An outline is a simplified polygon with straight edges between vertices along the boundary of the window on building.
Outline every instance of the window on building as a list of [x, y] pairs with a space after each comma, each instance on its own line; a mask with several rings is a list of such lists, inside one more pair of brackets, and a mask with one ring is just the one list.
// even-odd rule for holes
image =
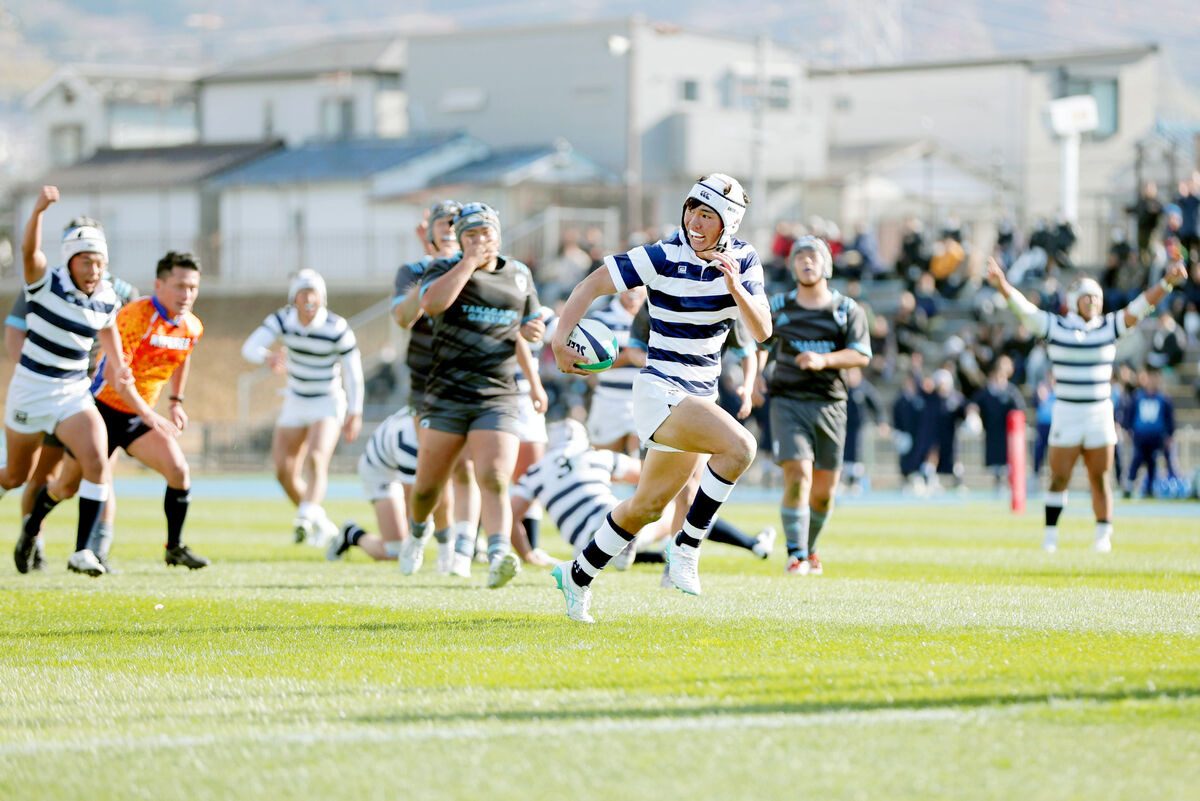
[[[735, 74], [730, 77], [725, 105], [729, 108], [745, 110], [755, 110], [759, 93], [759, 81], [755, 74]], [[788, 110], [792, 107], [791, 89], [792, 83], [790, 77], [781, 75], [768, 76], [764, 82], [762, 92], [765, 109]]]
[[83, 156], [83, 127], [78, 124], [65, 124], [52, 127], [49, 136], [50, 162], [55, 166], [65, 166], [77, 163]]
[[1079, 95], [1091, 95], [1096, 101], [1099, 122], [1098, 126], [1090, 135], [1097, 140], [1111, 136], [1117, 132], [1119, 119], [1118, 98], [1118, 81], [1114, 78], [1088, 78], [1067, 76], [1063, 82], [1063, 97]]
[[321, 137], [327, 140], [342, 140], [352, 138], [354, 134], [354, 104], [352, 98], [336, 97], [321, 100], [320, 117], [320, 131]]
[[685, 79], [680, 82], [680, 99], [684, 101], [694, 102], [699, 100], [699, 82], [694, 79]]
[[461, 87], [447, 90], [438, 100], [438, 110], [445, 113], [461, 113], [481, 111], [487, 106], [488, 96], [486, 89], [479, 87]]

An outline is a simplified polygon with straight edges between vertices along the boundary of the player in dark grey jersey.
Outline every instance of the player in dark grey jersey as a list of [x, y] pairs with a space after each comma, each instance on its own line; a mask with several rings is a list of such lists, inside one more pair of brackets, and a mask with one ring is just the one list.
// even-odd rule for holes
[[847, 368], [867, 366], [872, 355], [865, 312], [852, 300], [829, 288], [828, 280], [832, 275], [832, 258], [825, 241], [808, 235], [795, 241], [789, 256], [789, 267], [797, 283], [796, 290], [772, 297], [773, 335], [759, 356], [764, 378], [759, 384], [759, 392], [769, 397], [773, 458], [784, 470], [784, 488], [780, 511], [788, 549], [787, 575], [818, 575], [824, 571], [814, 546], [830, 512], [841, 469], [846, 430]]
[[[410, 331], [406, 357], [410, 383], [409, 405], [412, 414], [418, 421], [423, 408], [426, 383], [433, 369], [433, 325], [430, 317], [422, 312], [420, 301], [421, 283], [430, 266], [439, 259], [449, 259], [459, 253], [459, 245], [453, 229], [453, 221], [463, 207], [455, 200], [442, 200], [430, 208], [416, 231], [424, 243], [426, 254], [420, 260], [400, 266], [396, 274], [392, 305], [393, 320]], [[433, 513], [434, 524], [439, 543], [437, 571], [440, 575], [452, 573], [465, 577], [470, 575], [471, 553], [455, 555], [454, 542], [459, 539], [473, 550], [479, 517], [479, 491], [474, 481], [469, 460], [463, 457], [455, 465], [452, 482], [448, 484]], [[411, 507], [411, 484], [405, 484], [406, 505]], [[389, 543], [398, 555], [401, 542]]]
[[429, 518], [455, 461], [465, 447], [470, 454], [481, 491], [481, 518], [488, 535], [489, 587], [500, 587], [519, 571], [519, 561], [510, 546], [511, 514], [507, 486], [515, 465], [518, 447], [515, 373], [518, 365], [531, 383], [530, 395], [537, 410], [545, 410], [546, 397], [522, 327], [539, 316], [540, 306], [528, 267], [500, 255], [500, 226], [497, 212], [482, 203], [467, 203], [453, 222], [462, 253], [431, 265], [421, 285], [421, 307], [433, 322], [433, 364], [418, 430], [418, 465], [412, 499], [410, 537], [400, 555], [400, 570], [407, 575], [419, 568], [430, 533]]

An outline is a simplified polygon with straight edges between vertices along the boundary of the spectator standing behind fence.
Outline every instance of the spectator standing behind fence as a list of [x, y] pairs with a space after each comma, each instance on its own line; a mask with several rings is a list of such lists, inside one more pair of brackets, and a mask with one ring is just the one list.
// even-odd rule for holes
[[869, 490], [869, 481], [863, 461], [862, 435], [868, 418], [875, 423], [878, 435], [885, 438], [890, 432], [882, 400], [877, 389], [863, 377], [861, 368], [856, 367], [846, 371], [847, 391], [847, 411], [846, 436], [843, 455], [844, 475], [848, 491], [854, 495]]
[[931, 482], [933, 489], [943, 488], [946, 482], [956, 490], [963, 489], [963, 467], [958, 457], [957, 444], [959, 428], [965, 418], [968, 405], [965, 398], [955, 387], [952, 373], [944, 368], [935, 371], [932, 376], [933, 388], [927, 399], [927, 408], [931, 413], [934, 424], [933, 443], [936, 460], [936, 471]]
[[899, 461], [899, 468], [907, 488], [923, 495], [925, 484], [919, 472], [924, 461], [927, 450], [919, 440], [921, 417], [925, 402], [918, 386], [918, 376], [909, 372], [905, 377], [902, 389], [894, 403], [892, 411], [893, 441]]
[[1018, 389], [1009, 383], [1013, 370], [1011, 360], [1006, 356], [1000, 356], [990, 372], [988, 384], [972, 397], [969, 413], [973, 412], [979, 415], [985, 436], [984, 460], [986, 466], [993, 475], [995, 491], [999, 491], [1008, 474], [1006, 418], [1010, 411], [1025, 409], [1025, 403]]
[[1033, 470], [1034, 474], [1040, 476], [1043, 463], [1047, 454], [1049, 434], [1052, 420], [1052, 411], [1055, 399], [1054, 382], [1052, 375], [1048, 375], [1045, 380], [1038, 383], [1034, 394], [1036, 429]]
[[1175, 429], [1174, 410], [1171, 400], [1162, 390], [1162, 376], [1158, 370], [1149, 370], [1142, 376], [1141, 385], [1134, 393], [1125, 410], [1125, 417], [1121, 422], [1132, 438], [1132, 456], [1128, 474], [1123, 483], [1124, 497], [1129, 498], [1141, 467], [1146, 466], [1147, 474], [1141, 494], [1148, 497], [1155, 495], [1158, 455], [1163, 455], [1169, 479], [1179, 480], [1178, 472], [1172, 458], [1172, 440]]
[[1138, 198], [1133, 204], [1126, 207], [1126, 212], [1135, 218], [1137, 229], [1137, 243], [1139, 259], [1143, 265], [1149, 266], [1151, 259], [1151, 241], [1163, 211], [1163, 207], [1157, 196], [1157, 184], [1152, 181], [1146, 181]]
[[916, 283], [921, 274], [928, 269], [929, 262], [924, 239], [923, 224], [915, 218], [909, 217], [905, 222], [900, 256], [896, 264], [896, 272], [905, 282], [907, 287], [911, 289]]
[[1188, 179], [1179, 183], [1177, 196], [1174, 200], [1175, 205], [1179, 207], [1181, 215], [1180, 237], [1181, 243], [1187, 254], [1187, 263], [1193, 264], [1200, 260], [1200, 172], [1196, 172]]

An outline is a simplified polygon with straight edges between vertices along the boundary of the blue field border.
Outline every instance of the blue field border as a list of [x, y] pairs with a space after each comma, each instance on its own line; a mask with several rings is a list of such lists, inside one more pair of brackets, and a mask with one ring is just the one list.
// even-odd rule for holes
[[[989, 502], [1004, 510], [1008, 508], [1008, 499], [989, 490], [975, 490], [963, 495], [948, 493], [926, 497], [918, 497], [895, 490], [877, 490], [860, 495], [839, 495], [838, 504], [847, 507], [924, 507], [951, 508]], [[239, 474], [205, 475], [193, 475], [192, 494], [197, 501], [212, 499], [240, 500], [287, 499], [273, 476], [265, 474]], [[1159, 517], [1200, 519], [1200, 502], [1192, 501], [1141, 499], [1127, 501], [1117, 498], [1117, 508], [1137, 509], [1137, 513]], [[116, 477], [115, 486], [118, 497], [150, 499], [161, 498], [165, 484], [160, 477], [147, 475], [125, 475]], [[337, 501], [363, 501], [361, 482], [356, 477], [330, 477], [326, 500]], [[780, 489], [749, 486], [738, 486], [729, 502], [779, 505]], [[1040, 492], [1030, 496], [1026, 514], [1040, 514]], [[632, 487], [618, 486], [617, 497], [628, 497], [632, 492]], [[1081, 502], [1087, 505], [1086, 493], [1073, 493], [1072, 503]]]

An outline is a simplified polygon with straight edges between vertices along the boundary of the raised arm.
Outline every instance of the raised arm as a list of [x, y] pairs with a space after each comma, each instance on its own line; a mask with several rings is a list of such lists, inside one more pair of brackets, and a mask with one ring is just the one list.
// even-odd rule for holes
[[1147, 289], [1127, 305], [1123, 310], [1124, 321], [1126, 329], [1131, 329], [1137, 325], [1139, 321], [1150, 314], [1161, 300], [1173, 291], [1175, 287], [1187, 280], [1187, 271], [1181, 261], [1176, 261], [1170, 265], [1164, 277], [1157, 283]]
[[1004, 297], [1010, 308], [1036, 335], [1044, 336], [1046, 329], [1046, 313], [1040, 310], [1019, 291], [1008, 282], [1003, 269], [994, 258], [989, 258], [986, 276], [987, 281]]
[[59, 190], [54, 186], [47, 185], [43, 187], [34, 205], [32, 213], [24, 231], [21, 245], [23, 261], [24, 283], [28, 285], [37, 283], [44, 276], [47, 265], [47, 259], [41, 247], [43, 214], [50, 205], [59, 200]]

